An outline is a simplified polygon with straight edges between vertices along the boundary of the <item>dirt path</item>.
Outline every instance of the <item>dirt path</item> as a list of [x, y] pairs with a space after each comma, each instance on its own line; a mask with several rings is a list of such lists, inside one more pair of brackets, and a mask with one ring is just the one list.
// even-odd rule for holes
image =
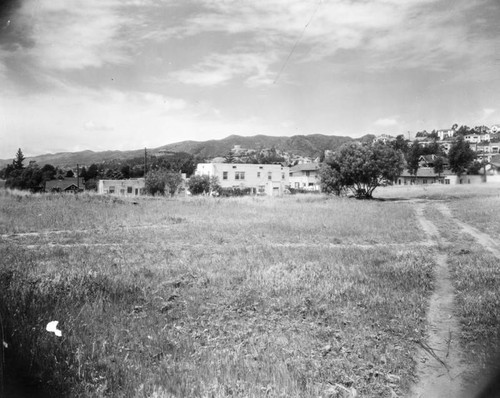
[[[417, 359], [417, 376], [419, 381], [412, 390], [411, 397], [434, 398], [461, 398], [463, 384], [461, 376], [466, 368], [461, 362], [461, 351], [458, 340], [459, 332], [459, 324], [454, 315], [453, 305], [454, 295], [447, 264], [447, 255], [440, 253], [436, 258], [435, 288], [430, 300], [427, 318], [428, 330], [428, 336], [426, 341], [418, 341], [419, 349]], [[416, 208], [417, 218], [422, 228], [433, 242], [437, 245], [446, 243], [443, 239], [434, 223], [425, 217], [425, 204], [418, 204]]]
[[500, 248], [497, 242], [491, 238], [488, 234], [482, 232], [476, 228], [459, 220], [453, 216], [449, 208], [443, 203], [438, 203], [437, 208], [444, 216], [449, 218], [453, 220], [462, 230], [464, 232], [470, 235], [482, 246], [486, 249], [490, 251], [493, 255], [500, 259]]

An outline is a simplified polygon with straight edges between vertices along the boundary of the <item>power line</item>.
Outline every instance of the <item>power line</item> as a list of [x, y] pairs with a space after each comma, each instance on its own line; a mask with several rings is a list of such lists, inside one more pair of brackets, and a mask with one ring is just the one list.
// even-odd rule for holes
[[285, 68], [299, 43], [302, 39], [304, 35], [306, 30], [312, 21], [320, 6], [323, 0], [319, 0], [314, 11], [313, 12], [307, 23], [304, 27], [299, 36], [295, 42], [291, 50], [281, 68], [276, 76], [275, 80], [274, 80], [273, 84], [276, 84], [278, 80]]

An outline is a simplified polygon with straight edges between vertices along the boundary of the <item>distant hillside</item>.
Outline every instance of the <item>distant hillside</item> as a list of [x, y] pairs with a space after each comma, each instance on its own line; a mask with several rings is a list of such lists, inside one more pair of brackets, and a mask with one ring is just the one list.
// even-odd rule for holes
[[[198, 141], [186, 141], [170, 144], [155, 148], [148, 148], [148, 153], [154, 154], [162, 150], [178, 152], [186, 152], [203, 159], [208, 159], [218, 156], [225, 156], [235, 145], [239, 145], [243, 148], [259, 150], [272, 147], [293, 154], [314, 157], [321, 155], [327, 149], [334, 150], [347, 142], [355, 140], [349, 137], [315, 134], [313, 135], [302, 135], [277, 137], [262, 135], [248, 137], [233, 135], [220, 140]], [[113, 160], [125, 160], [143, 156], [144, 149], [127, 151], [108, 151], [96, 152], [88, 150], [79, 152], [67, 152], [52, 154], [47, 154], [26, 158], [25, 163], [34, 160], [40, 165], [49, 164], [62, 167], [73, 167], [77, 164], [86, 165]], [[13, 158], [0, 160], [0, 168], [12, 162]], [[365, 141], [370, 141], [375, 137], [371, 135], [366, 135], [356, 140]]]

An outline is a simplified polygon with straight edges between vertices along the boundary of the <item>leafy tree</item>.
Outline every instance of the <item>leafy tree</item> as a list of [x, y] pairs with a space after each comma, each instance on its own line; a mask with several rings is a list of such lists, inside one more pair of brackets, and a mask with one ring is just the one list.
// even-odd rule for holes
[[475, 158], [475, 152], [469, 147], [469, 143], [465, 141], [462, 136], [458, 136], [458, 137], [455, 141], [451, 146], [448, 155], [449, 162], [451, 170], [458, 175], [463, 174], [468, 168], [471, 164]]
[[41, 169], [41, 171], [43, 175], [43, 180], [46, 181], [54, 179], [56, 174], [56, 169], [53, 165], [49, 164], [45, 164]]
[[322, 192], [339, 196], [345, 193], [346, 188], [343, 184], [340, 171], [340, 164], [331, 158], [330, 161], [326, 163], [323, 163], [319, 171], [319, 175], [321, 188]]
[[65, 175], [66, 178], [73, 178], [74, 176], [74, 174], [73, 169], [72, 171], [71, 169], [67, 171]]
[[85, 166], [84, 166], [80, 169], [79, 173], [79, 177], [83, 179], [85, 182], [88, 179], [87, 174], [87, 170]]
[[442, 156], [437, 156], [434, 160], [434, 169], [433, 167], [434, 172], [438, 174], [438, 177], [440, 180], [441, 174], [444, 170], [444, 160]]
[[473, 133], [473, 132], [468, 126], [464, 125], [461, 125], [456, 131], [455, 136], [462, 136], [467, 135]]
[[415, 140], [410, 147], [406, 155], [407, 168], [410, 174], [414, 176], [416, 176], [417, 173], [419, 168], [419, 159], [422, 153], [422, 149], [420, 143], [416, 140]]
[[120, 171], [124, 179], [130, 179], [131, 169], [129, 165], [125, 165], [121, 167]]
[[401, 153], [388, 146], [381, 143], [377, 143], [370, 145], [355, 143], [348, 143], [343, 145], [333, 157], [332, 161], [327, 165], [334, 171], [330, 173], [322, 172], [328, 179], [322, 180], [323, 189], [334, 193], [341, 192], [345, 189], [350, 189], [357, 198], [371, 198], [374, 190], [387, 182], [395, 180], [402, 170], [403, 164]]
[[95, 164], [91, 164], [88, 170], [87, 171], [87, 180], [90, 179], [95, 179], [98, 177], [99, 173], [98, 166]]
[[473, 175], [477, 175], [481, 174], [481, 168], [483, 167], [483, 163], [478, 161], [473, 161], [470, 165], [467, 170], [467, 174]]
[[432, 140], [436, 141], [440, 138], [439, 137], [436, 131], [434, 129], [427, 137]]
[[19, 170], [24, 169], [23, 162], [25, 159], [25, 158], [21, 150], [21, 148], [19, 148], [16, 154], [16, 156], [13, 162], [14, 169]]
[[406, 154], [407, 153], [409, 149], [408, 140], [405, 139], [403, 135], [398, 135], [394, 141], [390, 142], [390, 146], [394, 149], [400, 151], [404, 154]]
[[172, 196], [177, 192], [182, 183], [182, 177], [180, 173], [172, 171], [164, 170], [153, 170], [148, 172], [145, 178], [145, 184], [147, 192], [152, 195], [163, 195], [167, 192]]
[[188, 186], [190, 192], [194, 195], [206, 194], [210, 194], [214, 193], [217, 194], [220, 192], [221, 188], [218, 181], [217, 177], [210, 177], [206, 175], [194, 175], [189, 179]]
[[230, 150], [224, 157], [224, 162], [227, 163], [235, 163], [235, 157], [232, 150]]

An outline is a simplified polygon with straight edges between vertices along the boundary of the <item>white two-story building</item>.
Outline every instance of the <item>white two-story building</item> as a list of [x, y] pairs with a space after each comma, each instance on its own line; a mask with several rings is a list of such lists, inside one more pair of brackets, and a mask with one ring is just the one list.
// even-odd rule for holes
[[223, 163], [198, 163], [195, 175], [203, 175], [214, 176], [218, 178], [219, 183], [222, 188], [250, 188], [253, 194], [276, 196], [283, 195], [284, 191], [289, 185], [289, 168], [278, 164], [245, 164]]
[[309, 163], [307, 164], [299, 164], [290, 168], [290, 187], [295, 189], [299, 189], [311, 191], [320, 191], [320, 182], [319, 171], [320, 167], [318, 163]]

